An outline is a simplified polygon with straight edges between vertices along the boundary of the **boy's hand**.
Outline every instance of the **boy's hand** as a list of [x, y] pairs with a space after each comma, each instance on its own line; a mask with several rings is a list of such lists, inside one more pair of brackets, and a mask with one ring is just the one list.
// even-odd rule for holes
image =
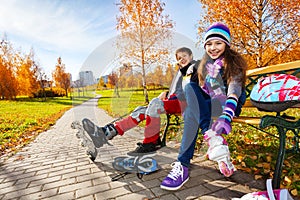
[[169, 92], [165, 91], [166, 92], [163, 92], [157, 97], [162, 100], [166, 98], [167, 97], [167, 93]]

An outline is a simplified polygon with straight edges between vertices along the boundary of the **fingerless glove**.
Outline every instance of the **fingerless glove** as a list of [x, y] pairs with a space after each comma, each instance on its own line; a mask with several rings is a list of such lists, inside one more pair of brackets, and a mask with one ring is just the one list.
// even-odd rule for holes
[[219, 134], [229, 134], [231, 131], [231, 122], [235, 114], [235, 112], [237, 105], [238, 100], [237, 98], [233, 96], [229, 96], [226, 101], [225, 104], [223, 111], [223, 112], [219, 117], [213, 124], [212, 126], [212, 130], [216, 131]]

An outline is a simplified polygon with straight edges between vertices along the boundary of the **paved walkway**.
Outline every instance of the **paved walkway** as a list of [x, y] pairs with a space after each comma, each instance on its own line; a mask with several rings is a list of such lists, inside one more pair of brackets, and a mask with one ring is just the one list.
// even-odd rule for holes
[[94, 163], [85, 155], [85, 148], [81, 147], [78, 140], [75, 135], [76, 131], [70, 127], [71, 123], [75, 120], [80, 120], [87, 117], [101, 126], [113, 120], [112, 118], [96, 107], [97, 99], [95, 98], [79, 106], [73, 108], [65, 113], [50, 130], [42, 133], [30, 144], [24, 148], [17, 154], [5, 161], [0, 163], [0, 199], [53, 199], [57, 200], [74, 199], [98, 200], [103, 199], [129, 200], [142, 199], [164, 199], [169, 200], [176, 199], [230, 199], [234, 197], [240, 197], [244, 194], [249, 192], [253, 189], [263, 189], [265, 184], [261, 181], [255, 181], [251, 175], [238, 171], [230, 178], [223, 177], [218, 171], [215, 164], [200, 157], [196, 157], [193, 161], [190, 173], [190, 179], [181, 190], [173, 192], [162, 190], [159, 186], [162, 180], [167, 174], [171, 168], [170, 163], [176, 159], [178, 150], [170, 145], [159, 150], [155, 156], [161, 168], [159, 171], [149, 175], [144, 175], [142, 179], [137, 178], [136, 174], [130, 174], [117, 181], [111, 181], [112, 177], [119, 173], [112, 168], [111, 163], [114, 157], [127, 154], [126, 152], [135, 148], [136, 142], [141, 141], [142, 135], [141, 130], [137, 129], [130, 131], [122, 137], [116, 137], [112, 140], [113, 146], [106, 145], [102, 148]]

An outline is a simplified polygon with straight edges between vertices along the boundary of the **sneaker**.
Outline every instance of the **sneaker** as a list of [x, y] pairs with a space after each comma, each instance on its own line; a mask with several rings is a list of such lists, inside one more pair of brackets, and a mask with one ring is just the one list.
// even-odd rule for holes
[[160, 186], [162, 189], [169, 190], [177, 190], [181, 188], [189, 179], [188, 172], [188, 168], [184, 166], [179, 162], [178, 161], [171, 164], [171, 165], [173, 168], [168, 175], [162, 182]]
[[113, 124], [109, 124], [103, 127], [99, 127], [94, 124], [93, 122], [86, 118], [82, 120], [83, 127], [84, 129], [88, 134], [92, 140], [95, 147], [98, 148], [103, 146], [103, 144], [107, 143], [107, 140], [110, 140], [117, 135], [117, 132]]
[[157, 144], [151, 143], [137, 143], [138, 147], [134, 150], [127, 153], [128, 155], [132, 156], [136, 156], [140, 155], [153, 153], [157, 150], [156, 145]]
[[136, 156], [140, 155], [145, 154], [153, 153], [160, 148], [161, 148], [162, 144], [160, 137], [159, 137], [155, 143], [140, 143], [142, 142], [137, 143], [138, 147], [134, 150], [127, 153], [128, 155], [132, 156]]
[[134, 173], [148, 174], [152, 172], [157, 171], [158, 169], [156, 160], [152, 157], [150, 157], [154, 155], [145, 155], [141, 156], [127, 156], [118, 157], [114, 158], [114, 160], [112, 164], [115, 169], [119, 171]]

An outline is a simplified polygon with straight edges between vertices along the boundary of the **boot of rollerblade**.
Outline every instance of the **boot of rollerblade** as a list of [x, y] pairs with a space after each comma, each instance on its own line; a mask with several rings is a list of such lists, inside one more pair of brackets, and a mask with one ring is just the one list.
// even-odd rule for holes
[[210, 129], [211, 130], [206, 131], [204, 137], [204, 138], [208, 144], [209, 148], [208, 147], [207, 155], [208, 159], [218, 162], [220, 172], [225, 176], [228, 177], [232, 175], [235, 170], [234, 165], [231, 163], [230, 158], [230, 153], [227, 142], [223, 136]]
[[86, 118], [82, 120], [83, 128], [91, 139], [95, 147], [98, 148], [102, 147], [105, 144], [112, 145], [107, 141], [110, 140], [115, 136], [117, 135], [117, 132], [113, 124], [109, 124], [103, 127], [99, 127], [96, 125], [90, 120]]
[[93, 142], [86, 134], [82, 125], [79, 121], [74, 121], [73, 123], [72, 121], [71, 128], [72, 128], [77, 130], [76, 135], [77, 138], [81, 140], [81, 146], [86, 147], [87, 147], [86, 153], [90, 158], [93, 162], [96, 158], [98, 153], [96, 148], [93, 143]]

